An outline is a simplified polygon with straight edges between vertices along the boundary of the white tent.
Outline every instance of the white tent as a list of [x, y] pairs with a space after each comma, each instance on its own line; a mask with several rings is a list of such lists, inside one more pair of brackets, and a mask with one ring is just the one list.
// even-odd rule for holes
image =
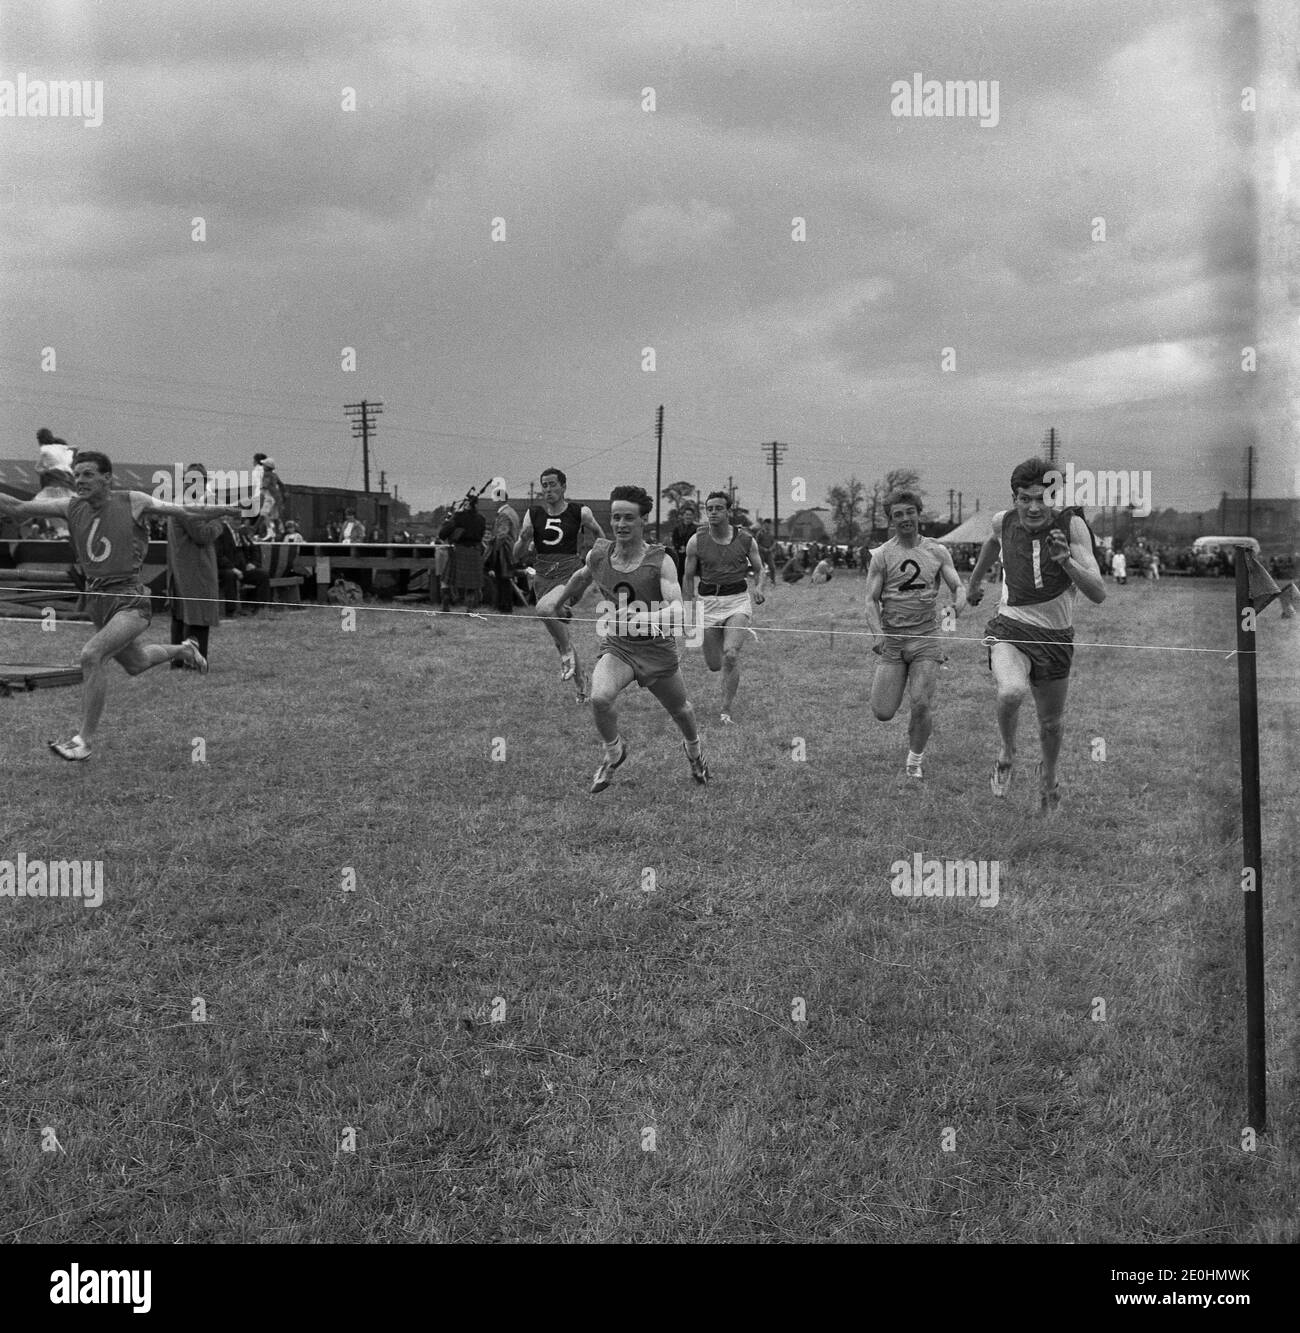
[[951, 531], [937, 539], [942, 543], [950, 545], [967, 544], [981, 544], [992, 535], [992, 523], [993, 511], [982, 510], [975, 513]]

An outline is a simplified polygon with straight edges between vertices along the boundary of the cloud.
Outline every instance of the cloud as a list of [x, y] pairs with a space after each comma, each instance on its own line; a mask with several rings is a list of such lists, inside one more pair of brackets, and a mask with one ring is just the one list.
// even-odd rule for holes
[[615, 250], [637, 268], [702, 258], [722, 243], [735, 226], [735, 219], [728, 210], [711, 206], [698, 199], [691, 199], [684, 208], [677, 204], [658, 204], [645, 206], [628, 215], [619, 226], [615, 239]]

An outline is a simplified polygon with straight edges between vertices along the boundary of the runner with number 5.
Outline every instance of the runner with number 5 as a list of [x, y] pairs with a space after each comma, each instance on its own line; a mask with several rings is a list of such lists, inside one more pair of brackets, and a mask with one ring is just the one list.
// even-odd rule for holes
[[885, 508], [895, 535], [871, 553], [866, 596], [866, 621], [876, 637], [871, 650], [880, 657], [871, 686], [871, 705], [876, 719], [887, 722], [896, 715], [906, 689], [910, 695], [909, 748], [904, 769], [909, 779], [923, 779], [922, 761], [932, 728], [932, 702], [939, 670], [947, 657], [940, 642], [937, 609], [940, 582], [952, 592], [957, 616], [966, 608], [966, 594], [946, 546], [920, 533], [921, 501], [915, 493], [899, 491], [889, 496]]
[[566, 583], [584, 563], [579, 548], [579, 534], [584, 531], [593, 542], [604, 539], [604, 533], [589, 507], [565, 500], [567, 478], [559, 468], [547, 468], [539, 477], [544, 504], [529, 507], [514, 549], [515, 562], [520, 563], [531, 545], [536, 551], [534, 587], [537, 599], [537, 613], [554, 642], [561, 659], [561, 681], [574, 680], [577, 702], [585, 702], [587, 698], [587, 680], [572, 643], [567, 622], [573, 617], [570, 609], [559, 607], [559, 599]]

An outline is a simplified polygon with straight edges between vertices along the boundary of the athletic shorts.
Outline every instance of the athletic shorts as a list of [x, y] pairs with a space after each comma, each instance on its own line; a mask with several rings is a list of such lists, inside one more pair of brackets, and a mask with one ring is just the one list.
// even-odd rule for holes
[[703, 619], [703, 627], [707, 629], [724, 627], [727, 619], [740, 613], [752, 618], [755, 610], [748, 589], [741, 593], [726, 595], [701, 595], [700, 602]]
[[535, 576], [533, 581], [536, 597], [539, 601], [548, 593], [558, 587], [563, 587], [569, 580], [584, 564], [584, 558], [578, 555], [566, 556], [539, 558], [534, 562]]
[[633, 640], [611, 636], [601, 638], [597, 661], [608, 654], [626, 663], [633, 669], [636, 682], [643, 689], [670, 677], [681, 668], [675, 639]]
[[[1010, 642], [1030, 660], [1030, 684], [1038, 684], [1068, 677], [1072, 666], [1074, 632], [1072, 628], [1052, 629], [1033, 625], [998, 615], [988, 622], [985, 632], [1002, 641]], [[992, 670], [991, 646], [987, 657]]]
[[942, 642], [937, 638], [928, 636], [935, 634], [935, 626], [927, 630], [920, 626], [918, 635], [886, 634], [884, 644], [873, 648], [884, 663], [909, 665], [918, 661], [931, 661], [941, 664], [948, 660]]
[[92, 584], [87, 587], [85, 594], [92, 620], [97, 629], [103, 629], [112, 617], [120, 612], [135, 611], [140, 613], [148, 624], [152, 617], [151, 594], [139, 580], [127, 579], [109, 581], [98, 585]]

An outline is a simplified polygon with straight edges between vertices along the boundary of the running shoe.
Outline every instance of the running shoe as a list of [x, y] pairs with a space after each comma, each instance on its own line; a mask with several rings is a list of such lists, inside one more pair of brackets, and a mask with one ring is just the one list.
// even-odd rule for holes
[[207, 674], [209, 670], [209, 665], [206, 659], [200, 651], [197, 642], [192, 638], [188, 638], [183, 641], [181, 648], [189, 650], [184, 659], [190, 668], [198, 671], [202, 674]]
[[91, 756], [91, 749], [79, 735], [66, 742], [49, 742], [50, 750], [64, 759], [70, 761], [85, 761]]
[[725, 725], [733, 725], [733, 720], [731, 716], [728, 712], [722, 712], [720, 715], [720, 722]]
[[919, 780], [923, 779], [922, 762], [920, 759], [914, 761], [909, 758], [906, 762], [906, 776], [910, 779]]
[[990, 777], [990, 783], [993, 796], [1001, 798], [1005, 797], [1011, 781], [1013, 764], [1009, 762], [1004, 764], [1000, 761], [995, 761], [994, 770]]
[[562, 654], [560, 659], [561, 663], [560, 679], [562, 682], [570, 680], [574, 677], [577, 667], [576, 653], [572, 649]]
[[691, 774], [696, 783], [700, 785], [707, 785], [710, 780], [710, 774], [701, 749], [700, 754], [696, 757], [691, 757], [687, 748], [687, 743], [684, 739], [682, 743], [690, 765]]
[[575, 689], [575, 700], [580, 705], [585, 704], [590, 698], [590, 676], [582, 670], [578, 670], [574, 677]]
[[624, 763], [628, 756], [628, 746], [623, 740], [618, 758], [613, 760], [604, 758], [595, 773], [590, 791], [594, 794], [604, 791], [610, 786], [613, 773]]

